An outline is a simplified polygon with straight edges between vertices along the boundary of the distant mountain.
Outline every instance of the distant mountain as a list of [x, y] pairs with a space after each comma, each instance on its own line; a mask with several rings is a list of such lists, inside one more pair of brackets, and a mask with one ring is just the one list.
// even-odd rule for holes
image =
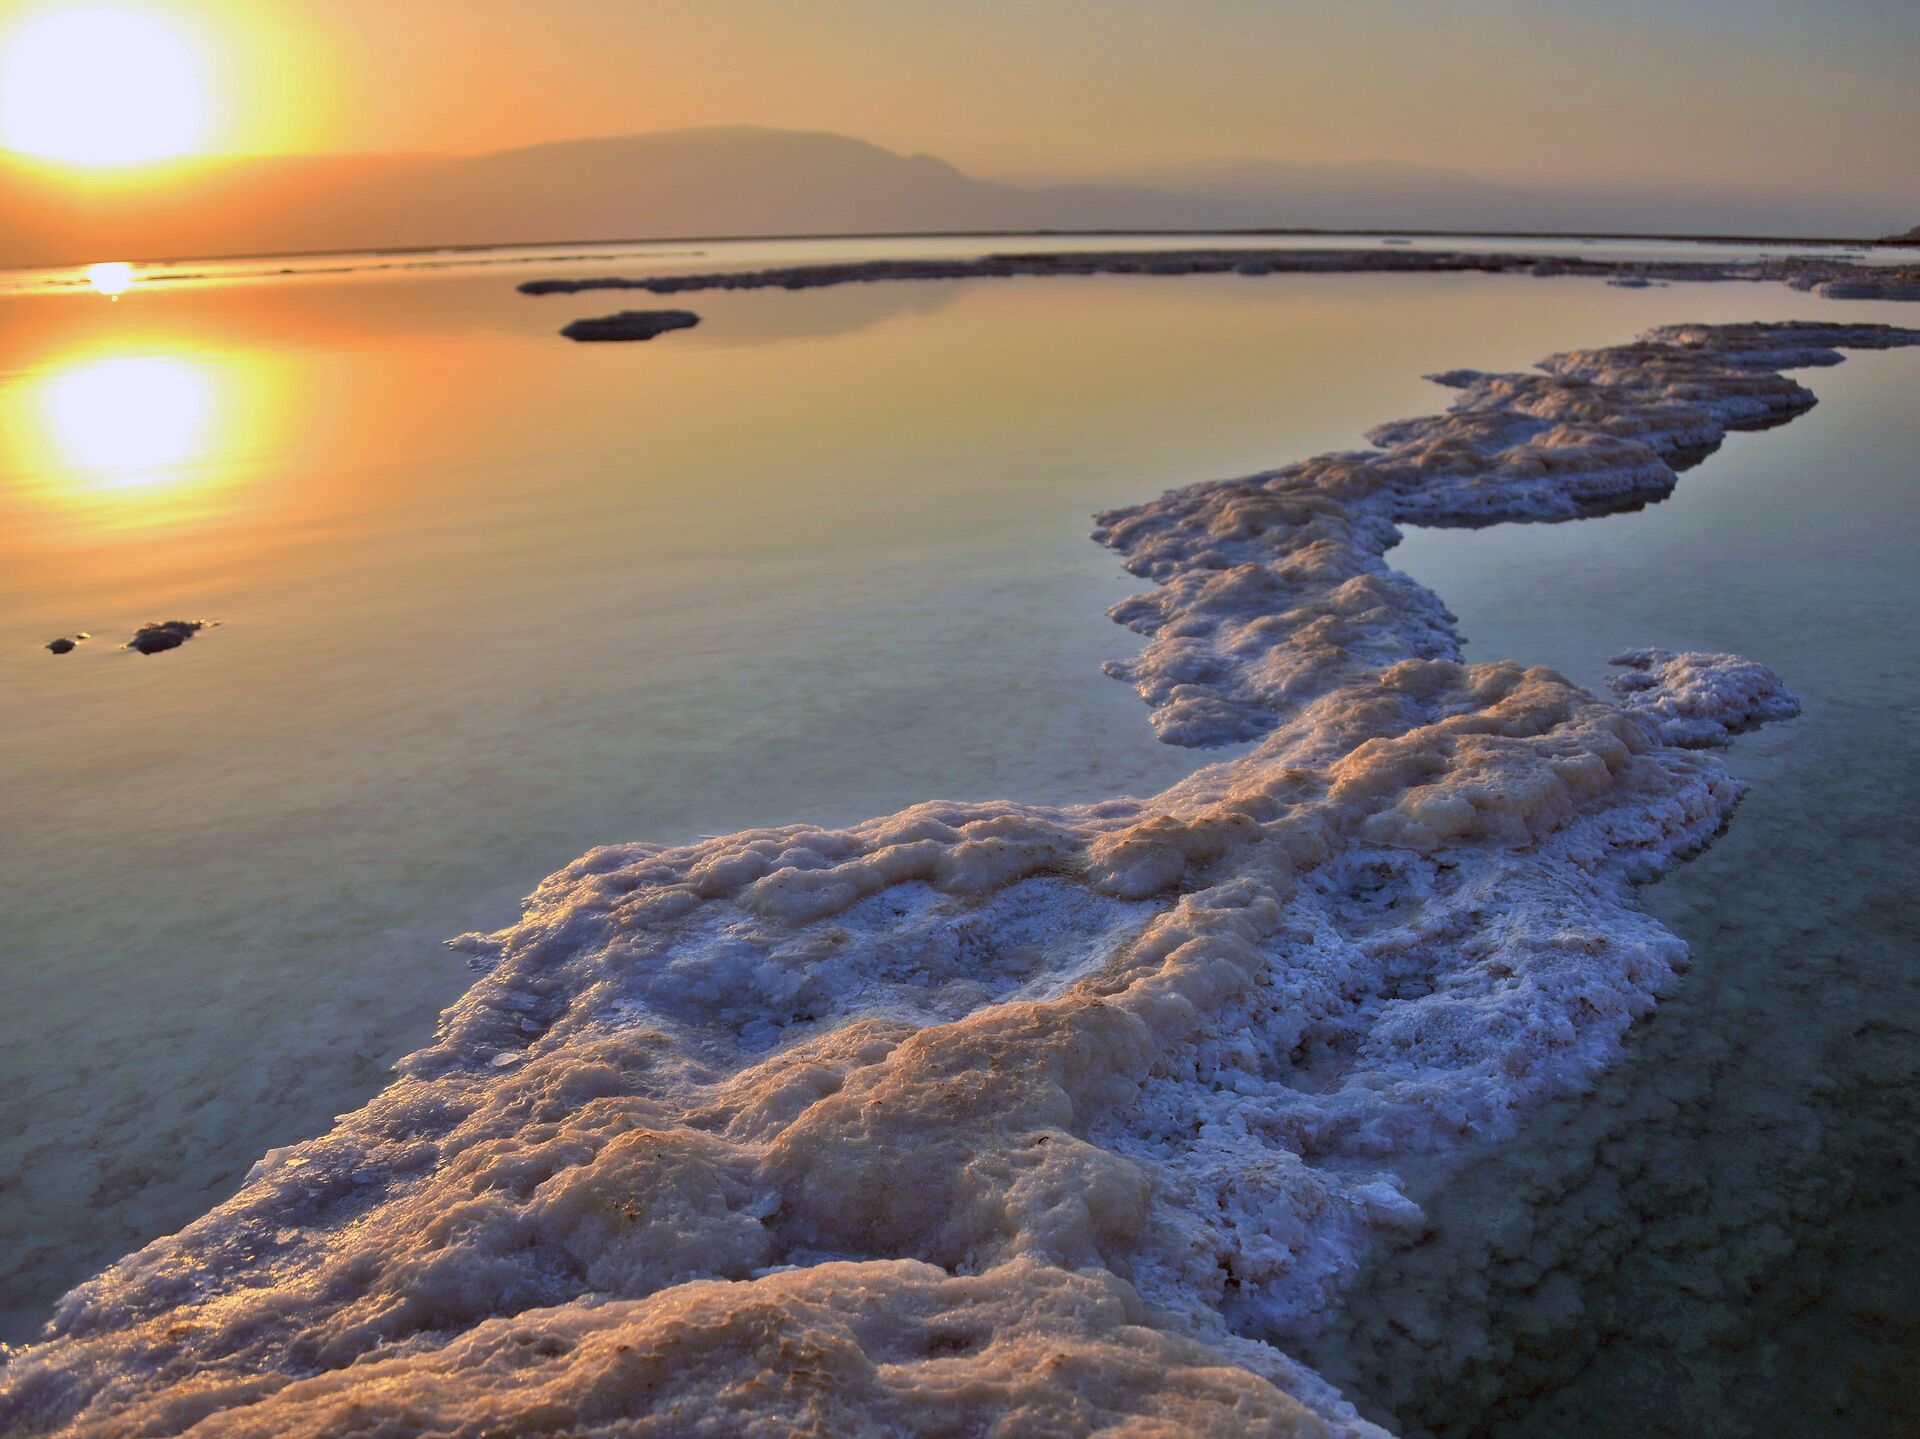
[[[1191, 223], [1197, 207], [1184, 197], [1097, 186], [1023, 187], [978, 180], [929, 155], [901, 156], [854, 138], [822, 133], [723, 126], [541, 145], [474, 157], [432, 155], [283, 158], [235, 161], [190, 170], [153, 189], [74, 191], [29, 168], [0, 169], [0, 265], [52, 264], [112, 256], [138, 258], [547, 241], [1059, 227], [1172, 228]], [[1208, 206], [1202, 223], [1255, 224], [1260, 216], [1232, 202]]]
[[1640, 186], [1524, 184], [1489, 180], [1461, 170], [1386, 162], [1337, 165], [1292, 163], [1258, 158], [1217, 160], [1133, 169], [1100, 175], [1100, 183], [1182, 197], [1201, 209], [1222, 202], [1264, 217], [1258, 224], [1337, 229], [1405, 229], [1584, 234], [1673, 234], [1837, 237], [1874, 233], [1898, 204], [1863, 209], [1859, 199], [1844, 195], [1784, 196], [1721, 186], [1650, 184]]
[[975, 178], [928, 154], [901, 155], [844, 135], [742, 127], [716, 127], [547, 144], [474, 157], [431, 155], [287, 157], [206, 163], [147, 185], [78, 186], [26, 165], [0, 163], [0, 267], [67, 263], [106, 258], [150, 258], [524, 242], [881, 232], [1070, 229], [1398, 228], [1599, 231], [1661, 230], [1820, 234], [1847, 229], [1847, 219], [1810, 202], [1801, 213], [1773, 198], [1682, 191], [1608, 194], [1506, 187], [1450, 170], [1397, 165], [1307, 166], [1260, 160], [1219, 161], [1100, 177], [1014, 182]]
[[1885, 236], [1882, 242], [1899, 244], [1904, 243], [1920, 243], [1920, 224], [1902, 233]]
[[[1219, 159], [1180, 165], [1145, 167], [1099, 176], [1102, 185], [1177, 196], [1202, 209], [1226, 203], [1268, 217], [1266, 224], [1288, 223], [1319, 228], [1486, 228], [1490, 207], [1509, 193], [1462, 171], [1375, 161], [1351, 165], [1304, 164], [1262, 159]], [[1278, 215], [1294, 216], [1290, 223], [1275, 220]]]

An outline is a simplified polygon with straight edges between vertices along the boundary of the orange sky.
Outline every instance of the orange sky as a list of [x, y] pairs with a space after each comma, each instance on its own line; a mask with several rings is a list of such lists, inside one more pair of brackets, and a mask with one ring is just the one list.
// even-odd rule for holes
[[[1693, 0], [1684, 6], [1648, 0], [1349, 0], [1337, 5], [1264, 0], [976, 0], [966, 6], [917, 0], [102, 0], [146, 13], [188, 38], [208, 70], [208, 149], [221, 153], [430, 149], [477, 151], [553, 139], [719, 122], [834, 129], [905, 151], [928, 150], [980, 174], [1054, 173], [1223, 156], [1424, 162], [1500, 177], [1563, 182], [1690, 179], [1763, 188], [1874, 186], [1920, 190], [1920, 6], [1909, 0]], [[80, 0], [0, 0], [0, 43], [34, 17], [73, 8]]]

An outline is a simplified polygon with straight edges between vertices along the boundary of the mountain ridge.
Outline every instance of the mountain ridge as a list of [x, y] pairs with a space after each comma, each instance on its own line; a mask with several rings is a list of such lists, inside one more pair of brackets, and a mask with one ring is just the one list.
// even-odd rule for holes
[[1418, 229], [1587, 233], [1682, 232], [1830, 235], [1844, 228], [1822, 213], [1770, 225], [1765, 203], [1722, 194], [1709, 206], [1689, 194], [1558, 191], [1501, 184], [1461, 171], [1383, 161], [1331, 166], [1258, 159], [1218, 160], [1051, 181], [981, 179], [927, 152], [900, 154], [851, 135], [752, 126], [703, 126], [633, 135], [545, 142], [476, 156], [428, 153], [264, 157], [193, 164], [151, 184], [77, 185], [0, 156], [0, 266], [19, 268], [115, 258], [167, 259], [197, 256], [733, 236], [1088, 230]]

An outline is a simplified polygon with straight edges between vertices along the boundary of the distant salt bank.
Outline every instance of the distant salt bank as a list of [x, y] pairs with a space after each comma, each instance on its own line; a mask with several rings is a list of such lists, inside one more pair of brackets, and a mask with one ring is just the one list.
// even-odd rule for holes
[[653, 311], [625, 311], [606, 316], [576, 320], [563, 328], [560, 334], [575, 341], [592, 342], [645, 341], [667, 332], [693, 327], [699, 323], [699, 316], [687, 310], [657, 310]]
[[[657, 294], [771, 288], [802, 290], [850, 283], [1109, 274], [1163, 276], [1231, 273], [1250, 277], [1290, 273], [1509, 273], [1542, 276], [1590, 276], [1636, 287], [1663, 281], [1745, 281], [1782, 283], [1832, 299], [1920, 300], [1920, 266], [1865, 266], [1832, 257], [1763, 257], [1748, 261], [1702, 260], [1610, 260], [1517, 253], [1366, 249], [1286, 250], [1241, 247], [1180, 250], [998, 254], [966, 259], [892, 259], [693, 274], [535, 279], [518, 285], [519, 292], [533, 296], [604, 290], [639, 290]], [[611, 335], [575, 335], [579, 338], [631, 338]]]

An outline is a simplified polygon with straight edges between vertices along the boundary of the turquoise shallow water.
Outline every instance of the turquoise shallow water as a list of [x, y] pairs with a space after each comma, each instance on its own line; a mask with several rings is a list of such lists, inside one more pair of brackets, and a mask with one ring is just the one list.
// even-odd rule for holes
[[1731, 763], [1753, 786], [1726, 836], [1646, 901], [1694, 950], [1691, 970], [1594, 1093], [1548, 1107], [1516, 1141], [1479, 1157], [1429, 1205], [1429, 1223], [1411, 1244], [1378, 1253], [1325, 1357], [1330, 1371], [1409, 1431], [1453, 1435], [1910, 1435], [1920, 1423], [1920, 1022], [1920, 827], [1913, 822], [1920, 767], [1912, 737], [1920, 700], [1912, 616], [1920, 609], [1916, 484], [1920, 482], [1920, 355], [1856, 355], [1839, 369], [1801, 374], [1823, 403], [1783, 431], [1735, 436], [1658, 507], [1576, 525], [1411, 535], [1395, 561], [1442, 593], [1461, 618], [1470, 656], [1520, 656], [1598, 684], [1610, 651], [1634, 643], [1736, 650], [1777, 667], [1806, 704], [1802, 719], [1739, 739]]
[[[1589, 281], [1417, 276], [1020, 282], [709, 297], [700, 330], [611, 354], [568, 347], [552, 333], [573, 311], [516, 297], [500, 275], [453, 271], [379, 279], [322, 277], [126, 296], [32, 295], [6, 301], [19, 346], [0, 384], [12, 435], [4, 493], [5, 779], [20, 819], [0, 844], [0, 890], [10, 901], [0, 1183], [10, 1334], [28, 1334], [59, 1289], [222, 1196], [260, 1151], [314, 1131], [371, 1092], [467, 977], [435, 944], [445, 933], [498, 922], [539, 875], [596, 842], [667, 840], [793, 818], [851, 820], [935, 795], [1065, 801], [1160, 787], [1198, 758], [1154, 745], [1136, 700], [1097, 669], [1133, 644], [1100, 610], [1134, 586], [1084, 534], [1092, 510], [1356, 442], [1364, 427], [1445, 403], [1420, 374], [1458, 365], [1504, 368], [1676, 319], [1900, 316], [1754, 286], [1617, 291]], [[1738, 750], [1764, 788], [1812, 775], [1782, 821], [1828, 861], [1822, 895], [1884, 909], [1862, 885], [1883, 849], [1851, 823], [1807, 827], [1820, 770], [1818, 710], [1870, 692], [1812, 612], [1849, 593], [1897, 635], [1904, 398], [1914, 377], [1898, 356], [1862, 356], [1810, 379], [1829, 404], [1782, 432], [1740, 438], [1655, 511], [1580, 526], [1414, 537], [1399, 560], [1461, 610], [1476, 656], [1543, 659], [1591, 680], [1612, 648], [1650, 641], [1738, 649], [1778, 665], [1810, 701], [1808, 719]], [[1784, 889], [1775, 843], [1717, 853], [1660, 894], [1705, 956], [1701, 914], [1753, 913]], [[223, 627], [151, 662], [96, 646], [56, 662], [37, 645], [76, 626], [113, 639], [158, 609], [219, 618]], [[135, 405], [129, 448], [103, 458], [60, 447], [73, 398]], [[140, 412], [133, 375], [200, 399], [205, 425], [187, 438]], [[1501, 1395], [1581, 1391], [1493, 1357], [1447, 1390], [1472, 1414], [1479, 1375], [1498, 1375]], [[1713, 489], [1751, 455], [1779, 467], [1775, 509]], [[1496, 1355], [1515, 1323], [1493, 1289], [1455, 1317]], [[1879, 477], [1869, 522], [1848, 528], [1833, 487]], [[1686, 1021], [1662, 1016], [1646, 1033], [1675, 1035], [1664, 1074], [1697, 1073]], [[1848, 462], [1844, 440], [1885, 438], [1878, 462]], [[1729, 894], [1695, 901], [1694, 875], [1724, 875]], [[1891, 774], [1872, 792], [1913, 794], [1912, 774]], [[1794, 578], [1818, 534], [1826, 565]], [[1885, 991], [1859, 982], [1853, 1012]]]

